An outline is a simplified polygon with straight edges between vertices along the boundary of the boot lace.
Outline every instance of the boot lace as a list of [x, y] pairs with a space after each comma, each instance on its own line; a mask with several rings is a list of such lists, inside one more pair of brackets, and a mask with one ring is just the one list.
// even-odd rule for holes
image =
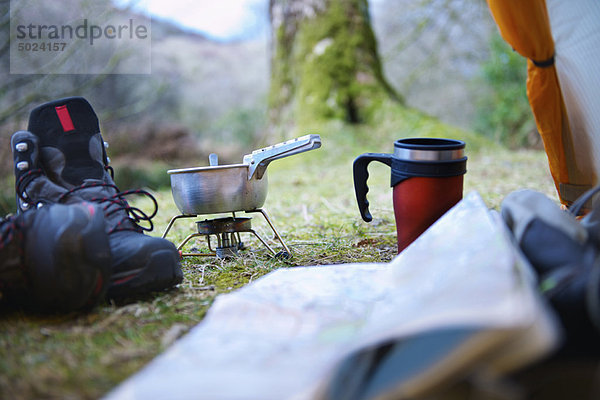
[[[139, 189], [120, 191], [115, 184], [89, 182], [73, 188], [61, 195], [58, 199], [59, 204], [68, 196], [76, 192], [87, 188], [100, 187], [111, 188], [115, 191], [114, 195], [103, 197], [94, 197], [86, 200], [102, 204], [105, 217], [124, 210], [127, 216], [116, 224], [117, 225], [108, 232], [109, 234], [120, 231], [131, 230], [142, 233], [152, 231], [154, 227], [151, 219], [158, 213], [158, 204], [154, 196], [145, 190]], [[151, 214], [149, 215], [138, 207], [131, 206], [125, 198], [130, 195], [140, 195], [145, 196], [152, 200], [154, 208]], [[125, 225], [126, 220], [132, 222], [134, 227], [131, 228]], [[141, 225], [145, 222], [147, 226]]]
[[36, 168], [37, 169], [32, 169], [23, 174], [16, 180], [15, 184], [15, 188], [18, 198], [26, 202], [29, 201], [27, 194], [24, 188], [26, 188], [32, 180], [39, 176], [44, 175], [42, 169]]

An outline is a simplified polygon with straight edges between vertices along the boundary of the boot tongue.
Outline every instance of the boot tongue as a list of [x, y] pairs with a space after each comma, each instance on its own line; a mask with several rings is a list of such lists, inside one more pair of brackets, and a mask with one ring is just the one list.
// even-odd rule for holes
[[[100, 133], [98, 118], [90, 104], [83, 97], [71, 97], [47, 103], [37, 107], [30, 114], [28, 130], [38, 136], [41, 148], [48, 147], [55, 148], [61, 152], [64, 162], [56, 163], [58, 165], [44, 165], [70, 185], [81, 185], [85, 179], [102, 179], [106, 158]], [[99, 137], [95, 140], [90, 140], [94, 137]]]

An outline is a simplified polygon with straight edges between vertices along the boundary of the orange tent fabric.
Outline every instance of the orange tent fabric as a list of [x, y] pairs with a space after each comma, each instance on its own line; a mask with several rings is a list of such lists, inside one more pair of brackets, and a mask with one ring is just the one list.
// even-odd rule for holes
[[[575, 200], [582, 192], [594, 184], [595, 177], [570, 176], [579, 173], [572, 168], [575, 165], [568, 120], [554, 62], [554, 44], [545, 0], [487, 0], [494, 19], [500, 30], [501, 35], [515, 50], [528, 59], [527, 95], [534, 115], [538, 131], [542, 137], [550, 168], [562, 204], [568, 204]], [[573, 191], [574, 186], [582, 189]]]

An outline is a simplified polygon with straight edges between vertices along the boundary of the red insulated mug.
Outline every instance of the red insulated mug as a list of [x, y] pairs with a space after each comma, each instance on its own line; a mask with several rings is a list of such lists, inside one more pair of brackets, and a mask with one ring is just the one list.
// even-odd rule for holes
[[397, 231], [398, 253], [402, 251], [448, 210], [462, 199], [463, 191], [463, 177], [466, 172], [466, 164], [467, 158], [464, 154], [465, 142], [458, 140], [435, 138], [408, 138], [397, 140], [394, 144], [394, 154], [365, 153], [356, 158], [353, 165], [354, 186], [359, 210], [364, 221], [369, 222], [373, 219], [368, 209], [369, 203], [366, 197], [367, 192], [368, 164], [372, 161], [378, 161], [391, 167], [391, 185], [393, 189], [393, 204]]

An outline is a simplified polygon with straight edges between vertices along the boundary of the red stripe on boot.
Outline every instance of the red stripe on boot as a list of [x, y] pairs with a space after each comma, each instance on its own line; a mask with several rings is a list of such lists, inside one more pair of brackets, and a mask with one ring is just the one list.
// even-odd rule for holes
[[55, 109], [61, 124], [64, 132], [67, 132], [75, 130], [72, 120], [66, 105], [61, 105], [63, 106], [59, 106], [55, 107]]

